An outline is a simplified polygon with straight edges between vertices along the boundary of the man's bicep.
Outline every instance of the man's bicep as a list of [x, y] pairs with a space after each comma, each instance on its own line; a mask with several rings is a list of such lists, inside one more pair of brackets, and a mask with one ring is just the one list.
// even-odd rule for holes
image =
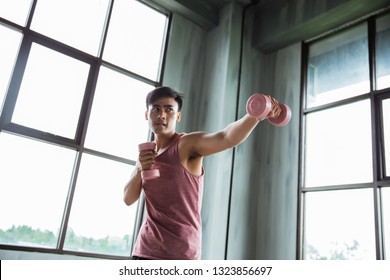
[[208, 156], [222, 151], [228, 148], [227, 144], [225, 142], [224, 131], [218, 131], [220, 132], [209, 133], [203, 132], [199, 132], [192, 134], [190, 140], [192, 148], [192, 152], [201, 156]]

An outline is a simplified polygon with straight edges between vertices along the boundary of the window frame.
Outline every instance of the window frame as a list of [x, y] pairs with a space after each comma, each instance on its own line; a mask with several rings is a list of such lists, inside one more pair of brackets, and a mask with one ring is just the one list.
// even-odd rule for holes
[[[368, 16], [355, 22], [347, 24], [320, 36], [308, 40], [302, 43], [301, 95], [300, 130], [299, 176], [298, 217], [298, 230], [296, 259], [304, 259], [305, 255], [305, 203], [306, 193], [315, 192], [323, 192], [337, 190], [371, 189], [374, 206], [375, 244], [376, 260], [382, 260], [386, 258], [385, 253], [383, 228], [381, 190], [390, 186], [390, 173], [386, 177], [384, 146], [384, 141], [382, 105], [382, 100], [390, 98], [390, 88], [376, 90], [376, 54], [375, 49], [376, 41], [376, 19], [383, 15], [389, 14], [389, 10], [385, 10]], [[309, 114], [330, 109], [362, 100], [369, 100], [371, 109], [372, 162], [373, 178], [372, 182], [354, 184], [332, 185], [328, 186], [310, 187], [305, 186], [306, 158], [305, 159], [306, 139], [306, 116]], [[309, 60], [309, 49], [311, 44], [343, 31], [347, 30], [365, 22], [367, 22], [368, 46], [369, 68], [370, 91], [360, 95], [322, 105], [316, 107], [306, 108], [307, 86], [308, 88], [307, 76], [310, 69]]]
[[[159, 71], [155, 81], [102, 59], [111, 17], [115, 0], [109, 0], [106, 17], [103, 27], [103, 32], [97, 56], [92, 55], [48, 37], [30, 29], [36, 5], [38, 0], [32, 0], [25, 27], [0, 17], [0, 24], [21, 33], [22, 37], [14, 68], [12, 72], [9, 84], [0, 113], [0, 132], [10, 133], [19, 136], [23, 136], [65, 147], [76, 151], [76, 156], [73, 173], [67, 197], [56, 248], [34, 247], [0, 243], [0, 250], [7, 250], [73, 255], [85, 257], [112, 259], [130, 259], [132, 247], [135, 241], [134, 237], [138, 231], [143, 217], [144, 200], [142, 195], [137, 204], [137, 212], [133, 230], [133, 238], [128, 256], [124, 256], [64, 250], [64, 246], [67, 228], [76, 187], [76, 183], [82, 157], [84, 153], [135, 166], [137, 161], [98, 151], [84, 146], [90, 116], [100, 68], [104, 66], [110, 69], [149, 85], [156, 87], [162, 84], [172, 21], [172, 13], [156, 4], [138, 0], [135, 0], [162, 14], [167, 17], [159, 65]], [[90, 65], [76, 131], [73, 139], [53, 134], [29, 127], [14, 123], [11, 121], [30, 51], [33, 43], [37, 44]]]

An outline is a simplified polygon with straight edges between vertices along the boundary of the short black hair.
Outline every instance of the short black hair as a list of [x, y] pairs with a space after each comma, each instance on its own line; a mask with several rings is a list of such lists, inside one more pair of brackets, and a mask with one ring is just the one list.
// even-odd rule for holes
[[169, 97], [174, 98], [174, 99], [178, 104], [178, 111], [180, 111], [182, 107], [183, 101], [183, 95], [180, 93], [169, 87], [165, 86], [160, 86], [149, 92], [147, 96], [146, 97], [146, 107], [148, 110], [148, 107], [159, 99], [165, 97]]

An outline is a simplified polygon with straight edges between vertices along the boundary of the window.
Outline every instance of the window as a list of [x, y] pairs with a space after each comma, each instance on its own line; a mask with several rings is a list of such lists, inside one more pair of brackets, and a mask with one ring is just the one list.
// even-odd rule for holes
[[31, 47], [23, 77], [11, 121], [14, 123], [73, 139], [75, 135], [80, 112], [89, 69], [89, 65], [85, 63], [50, 49], [37, 44], [33, 43]]
[[308, 187], [319, 187], [325, 185], [334, 185], [369, 182], [372, 181], [372, 155], [371, 142], [370, 103], [366, 100], [307, 114], [306, 121], [306, 180], [305, 185]]
[[382, 104], [383, 118], [383, 126], [384, 142], [385, 162], [384, 160], [385, 168], [385, 173], [388, 178], [390, 175], [390, 99], [385, 99], [387, 100], [383, 100]]
[[1, 243], [12, 244], [17, 244], [25, 246], [38, 246], [55, 248], [57, 242], [73, 167], [75, 161], [76, 151], [7, 133], [0, 132], [0, 167], [2, 171], [0, 190], [0, 213]]
[[371, 191], [368, 189], [352, 189], [350, 190], [338, 190], [322, 192], [308, 192], [306, 195], [306, 217], [305, 239], [306, 237], [305, 257], [309, 259], [375, 259], [375, 237], [373, 229], [374, 227], [373, 206]]
[[315, 107], [369, 92], [368, 44], [366, 31], [367, 25], [363, 24], [354, 28], [313, 44], [310, 47], [308, 61], [310, 69], [306, 102], [307, 102], [307, 108]]
[[21, 39], [21, 33], [17, 32], [5, 27], [0, 24], [0, 38], [7, 38], [7, 40], [2, 40], [0, 47], [0, 60], [2, 65], [0, 68], [0, 109], [1, 109], [10, 78], [16, 58]]
[[306, 60], [305, 98], [303, 104], [303, 120], [304, 129], [301, 184], [300, 188], [302, 195], [302, 259], [384, 259], [388, 256], [390, 239], [389, 234], [390, 229], [388, 213], [389, 205], [389, 157], [390, 144], [389, 140], [390, 100], [390, 14], [367, 18], [369, 19], [322, 38], [307, 43], [304, 47]]
[[390, 59], [390, 53], [389, 49], [390, 41], [390, 15], [386, 15], [379, 18], [376, 22], [376, 60], [377, 58], [376, 65], [376, 81], [378, 90], [383, 89], [390, 87], [390, 66], [388, 62]]
[[[383, 188], [382, 193], [382, 201], [384, 209], [383, 210], [383, 221], [384, 235], [384, 239], [388, 241], [389, 239], [390, 241], [390, 188]], [[387, 244], [385, 244], [385, 256], [387, 256], [387, 260], [389, 258], [390, 254], [390, 245], [387, 241]]]
[[[6, 248], [116, 258], [130, 258], [137, 211], [137, 205], [126, 206], [123, 201], [123, 188], [135, 166], [137, 154], [137, 144], [146, 141], [149, 136], [148, 125], [144, 118], [146, 94], [160, 83], [168, 17], [166, 11], [132, 0], [79, 1], [75, 0], [51, 1], [47, 0], [15, 1], [0, 1], [0, 58], [2, 66], [0, 70], [0, 155], [0, 249]], [[73, 20], [68, 20], [70, 13]]]

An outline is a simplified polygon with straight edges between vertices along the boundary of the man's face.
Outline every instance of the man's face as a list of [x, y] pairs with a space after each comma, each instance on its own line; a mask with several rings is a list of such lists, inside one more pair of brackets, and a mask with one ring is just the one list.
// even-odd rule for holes
[[146, 120], [148, 120], [150, 129], [156, 134], [170, 134], [175, 132], [176, 127], [176, 123], [180, 121], [180, 116], [182, 115], [178, 111], [178, 105], [174, 98], [168, 97], [162, 97], [149, 106], [148, 110], [145, 114]]

